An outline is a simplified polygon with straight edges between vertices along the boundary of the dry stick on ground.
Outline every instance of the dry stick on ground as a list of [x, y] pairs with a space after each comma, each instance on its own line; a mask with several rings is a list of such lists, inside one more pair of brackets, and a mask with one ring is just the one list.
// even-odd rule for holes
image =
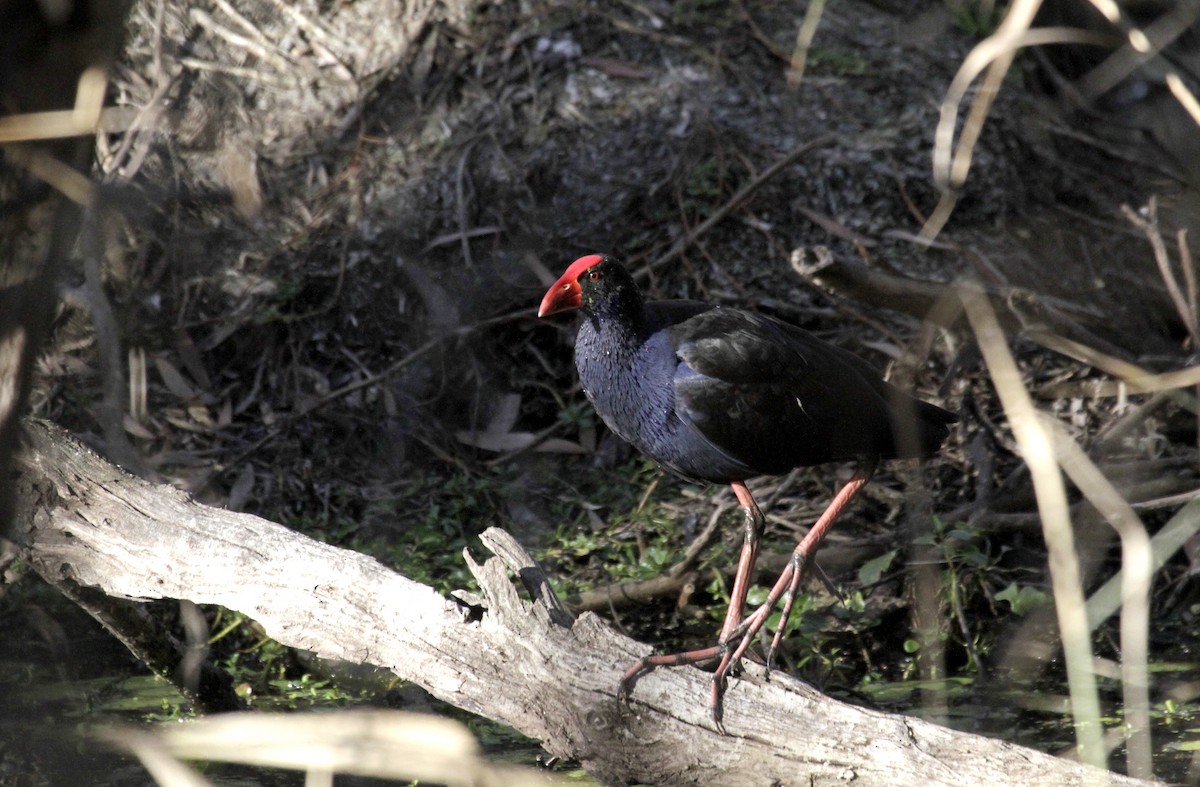
[[1040, 329], [1029, 329], [1024, 332], [1024, 337], [1045, 348], [1074, 359], [1120, 379], [1130, 393], [1151, 393], [1163, 391], [1171, 401], [1181, 408], [1200, 414], [1200, 403], [1195, 396], [1178, 389], [1189, 386], [1200, 385], [1200, 364], [1169, 372], [1153, 373], [1135, 364], [1052, 332]]
[[[938, 282], [925, 281], [885, 272], [854, 259], [829, 253], [822, 247], [814, 247], [814, 260], [810, 261], [804, 248], [792, 252], [791, 265], [796, 273], [817, 288], [863, 304], [900, 312], [955, 330], [963, 328], [962, 312], [948, 285]], [[1087, 310], [1069, 302], [1045, 296], [1035, 296], [1027, 290], [999, 285], [987, 287], [982, 291], [1006, 331], [1033, 331], [1028, 326], [1047, 326], [1066, 336], [1114, 354], [1120, 350], [1095, 334], [1088, 326], [1097, 325], [1110, 317]], [[969, 255], [971, 250], [949, 246]]]
[[642, 280], [651, 273], [660, 269], [677, 258], [693, 243], [743, 203], [756, 191], [772, 178], [813, 150], [833, 142], [836, 136], [828, 133], [798, 147], [771, 165], [736, 193], [725, 203], [700, 224], [681, 238], [664, 254], [649, 264], [633, 272], [636, 279]]
[[1084, 600], [1066, 493], [1049, 435], [1041, 425], [1000, 326], [984, 295], [977, 291], [963, 290], [963, 304], [991, 376], [1031, 475], [1042, 518], [1057, 616], [1065, 657], [1076, 738], [1081, 760], [1101, 765], [1105, 762], [1098, 693], [1091, 665], [1092, 657], [1089, 631], [1083, 610]]
[[[956, 191], [965, 181], [974, 147], [989, 109], [1015, 55], [1018, 38], [1028, 32], [1040, 4], [1039, 0], [1017, 0], [994, 33], [974, 47], [965, 59], [950, 86], [942, 103], [940, 120], [936, 131], [933, 158], [934, 177], [942, 193], [938, 203], [922, 229], [921, 236], [928, 240], [935, 239], [947, 221], [956, 201]], [[959, 107], [971, 83], [985, 68], [987, 72], [984, 84], [977, 93], [967, 119], [963, 122], [958, 146], [951, 155]]]
[[[176, 598], [238, 610], [254, 618], [278, 642], [323, 656], [381, 665], [462, 709], [504, 722], [541, 741], [553, 754], [575, 759], [602, 781], [663, 784], [855, 783], [860, 785], [927, 784], [1143, 784], [1012, 744], [945, 729], [919, 719], [865, 710], [836, 701], [783, 674], [764, 681], [761, 669], [750, 663], [728, 694], [724, 736], [715, 731], [707, 703], [708, 675], [696, 669], [660, 670], [642, 679], [627, 709], [614, 698], [622, 669], [649, 649], [616, 633], [590, 613], [571, 621], [553, 601], [539, 569], [506, 533], [492, 528], [483, 542], [506, 557], [470, 564], [484, 593], [476, 606], [466, 607], [392, 572], [372, 558], [315, 541], [261, 518], [200, 505], [178, 490], [135, 479], [101, 459], [57, 428], [37, 422], [28, 424], [29, 440], [20, 462], [21, 518], [26, 559], [52, 585], [72, 584], [130, 598]], [[526, 600], [511, 583], [510, 572], [521, 580], [534, 601]]]
[[[823, 292], [830, 292], [866, 305], [882, 307], [924, 319], [935, 313], [938, 303], [945, 298], [949, 288], [942, 283], [921, 281], [880, 271], [860, 262], [834, 256], [819, 247], [814, 255], [815, 260], [810, 262], [804, 248], [793, 251], [790, 261], [793, 270], [804, 280]], [[957, 327], [960, 319], [958, 313], [943, 324], [947, 327]]]
[[1117, 531], [1121, 544], [1123, 582], [1120, 628], [1122, 694], [1127, 742], [1127, 762], [1130, 775], [1148, 779], [1154, 776], [1150, 732], [1148, 656], [1150, 594], [1154, 570], [1150, 539], [1145, 526], [1129, 504], [1056, 419], [1042, 413], [1040, 419], [1044, 428], [1051, 434], [1058, 463], [1080, 491]]
[[[1151, 196], [1145, 209], [1145, 219], [1127, 205], [1122, 205], [1121, 210], [1126, 219], [1145, 235], [1151, 246], [1160, 275], [1179, 317], [1186, 328], [1195, 346], [1200, 346], [1200, 326], [1197, 322], [1197, 316], [1194, 312], [1194, 299], [1186, 296], [1171, 268], [1170, 257], [1158, 223], [1157, 208], [1157, 200]], [[1190, 283], [1195, 277], [1185, 272], [1185, 280]]]
[[733, 507], [730, 502], [718, 506], [710, 516], [705, 528], [690, 544], [683, 558], [660, 575], [651, 579], [617, 583], [581, 593], [567, 599], [565, 603], [575, 612], [608, 610], [651, 601], [665, 596], [677, 596], [697, 580], [698, 574], [694, 569], [702, 553], [718, 537], [721, 516]]
[[[1179, 245], [1186, 290], [1186, 295], [1172, 271], [1169, 255], [1158, 224], [1156, 197], [1151, 196], [1145, 209], [1146, 217], [1142, 217], [1127, 205], [1121, 205], [1122, 212], [1130, 222], [1145, 235], [1152, 249], [1160, 275], [1180, 319], [1187, 329], [1192, 343], [1193, 351], [1200, 350], [1200, 325], [1197, 313], [1196, 277], [1192, 258], [1186, 244], [1186, 232], [1181, 230]], [[1196, 391], [1200, 395], [1200, 386]], [[1200, 425], [1200, 413], [1197, 418]]]
[[[957, 200], [957, 190], [965, 183], [974, 152], [990, 108], [1019, 49], [1050, 44], [1075, 44], [1094, 45], [1107, 43], [1111, 38], [1075, 28], [1063, 27], [1030, 28], [1042, 0], [1015, 0], [995, 32], [973, 48], [961, 65], [942, 102], [933, 151], [933, 175], [941, 193], [939, 201], [922, 227], [921, 236], [926, 242], [935, 239], [948, 220]], [[953, 146], [959, 110], [974, 79], [986, 71], [982, 83], [975, 92], [968, 112], [962, 123], [958, 145]]]

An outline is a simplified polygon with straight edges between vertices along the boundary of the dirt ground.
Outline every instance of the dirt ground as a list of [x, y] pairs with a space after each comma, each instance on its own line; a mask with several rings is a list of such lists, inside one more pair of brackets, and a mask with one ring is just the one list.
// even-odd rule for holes
[[[104, 275], [116, 312], [120, 354], [130, 353], [135, 406], [127, 430], [151, 470], [220, 499], [240, 477], [245, 499], [266, 512], [306, 506], [314, 484], [382, 486], [428, 462], [477, 460], [452, 438], [456, 430], [485, 428], [505, 395], [518, 395], [520, 426], [536, 433], [550, 424], [561, 403], [544, 389], [569, 390], [572, 381], [560, 330], [529, 318], [547, 278], [580, 253], [598, 250], [623, 255], [634, 267], [654, 261], [765, 168], [805, 142], [831, 137], [764, 185], [652, 276], [651, 291], [762, 308], [826, 333], [869, 355], [882, 329], [911, 336], [913, 323], [883, 311], [846, 320], [854, 305], [815, 293], [787, 265], [793, 251], [820, 244], [881, 269], [943, 283], [967, 276], [1034, 302], [1061, 306], [1090, 335], [1129, 358], [1166, 367], [1184, 357], [1179, 321], [1165, 295], [1148, 245], [1117, 212], [1120, 204], [1142, 205], [1157, 184], [1129, 158], [1104, 158], [1114, 144], [1099, 138], [1090, 148], [1053, 101], [1027, 91], [1032, 62], [1009, 77], [982, 137], [943, 248], [924, 249], [911, 238], [937, 198], [930, 177], [930, 149], [939, 103], [972, 38], [939, 3], [898, 10], [853, 3], [826, 10], [802, 85], [791, 90], [783, 78], [802, 6], [786, 4], [538, 4], [420, 5], [394, 17], [364, 40], [365, 4], [306, 26], [250, 4], [238, 20], [218, 5], [207, 11], [147, 3], [137, 7], [125, 62], [116, 79], [118, 104], [162, 109], [137, 115], [145, 131], [113, 140], [104, 161], [113, 192]], [[49, 369], [43, 411], [84, 432], [96, 431], [96, 350], [86, 324], [87, 287], [79, 287]], [[257, 26], [256, 46], [233, 47], [220, 34], [241, 24]], [[440, 338], [400, 370], [389, 367]], [[252, 57], [271, 41], [276, 55]]]
[[[1006, 308], [1011, 341], [1037, 400], [1090, 446], [1128, 411], [1124, 396], [1093, 396], [1080, 384], [1113, 369], [1048, 350], [1047, 333], [1155, 371], [1187, 367], [1194, 350], [1144, 234], [1120, 211], [1157, 197], [1163, 238], [1176, 260], [1175, 230], [1195, 216], [1189, 168], [1196, 133], [1151, 82], [1145, 99], [1078, 112], [1059, 87], [1093, 65], [1052, 49], [1021, 57], [998, 94], [950, 222], [932, 247], [915, 238], [938, 198], [930, 160], [942, 98], [985, 21], [948, 3], [847, 0], [826, 7], [798, 87], [786, 79], [805, 5], [791, 2], [357, 2], [338, 5], [202, 2], [185, 5], [145, 0], [134, 9], [126, 52], [112, 84], [114, 104], [129, 110], [125, 132], [104, 137], [99, 152], [108, 201], [99, 289], [83, 263], [73, 275], [34, 399], [34, 411], [78, 432], [138, 473], [181, 485], [197, 496], [338, 539], [397, 543], [428, 518], [446, 477], [507, 478], [460, 514], [468, 534], [498, 522], [543, 547], [560, 524], [563, 467], [590, 490], [625, 466], [622, 450], [586, 423], [570, 357], [571, 328], [533, 316], [544, 287], [577, 255], [615, 253], [645, 273], [651, 293], [755, 308], [798, 323], [912, 379], [919, 394], [959, 412], [963, 424], [925, 476], [932, 511], [947, 522], [972, 521], [1031, 572], [1041, 569], [1036, 513], [1010, 430], [963, 324], [935, 328], [858, 290], [818, 289], [793, 269], [792, 259], [826, 246], [838, 262], [926, 285], [979, 282]], [[1168, 401], [1109, 447], [1106, 461], [1152, 525], [1174, 512], [1161, 500], [1196, 490], [1196, 419]], [[866, 508], [846, 526], [858, 539], [890, 544], [915, 480], [885, 472]], [[836, 478], [830, 468], [795, 477], [773, 499], [777, 518], [798, 525]], [[1186, 608], [1188, 564], [1167, 568], [1158, 600], [1165, 615]], [[819, 142], [735, 204], [730, 200], [774, 164], [814, 140]], [[1095, 571], [1112, 561], [1105, 526], [1093, 521]], [[668, 504], [685, 511], [690, 502], [668, 478]], [[95, 316], [111, 303], [114, 324], [98, 330]], [[911, 586], [898, 586], [890, 602], [907, 608]]]

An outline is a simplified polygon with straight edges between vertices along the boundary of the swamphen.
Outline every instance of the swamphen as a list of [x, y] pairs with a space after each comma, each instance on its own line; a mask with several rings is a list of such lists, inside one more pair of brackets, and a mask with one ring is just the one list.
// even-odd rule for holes
[[[768, 669], [786, 624], [803, 569], [834, 520], [871, 477], [879, 459], [928, 455], [939, 449], [956, 417], [943, 409], [911, 397], [882, 380], [874, 368], [856, 356], [797, 327], [755, 313], [682, 300], [647, 302], [628, 271], [609, 256], [589, 255], [575, 261], [542, 298], [539, 317], [579, 308], [584, 316], [576, 342], [576, 363], [583, 391], [609, 428], [657, 463], [687, 478], [730, 484], [745, 513], [744, 541], [725, 620], [717, 645], [680, 654], [647, 656], [625, 671], [618, 694], [626, 700], [637, 677], [656, 667], [720, 660], [712, 680], [711, 704], [715, 721], [720, 725], [726, 676], [750, 646], [780, 598], [784, 599], [783, 615], [768, 652]], [[745, 483], [745, 479], [838, 460], [858, 460], [858, 468], [796, 548], [765, 602], [746, 618], [742, 614], [765, 521]]]

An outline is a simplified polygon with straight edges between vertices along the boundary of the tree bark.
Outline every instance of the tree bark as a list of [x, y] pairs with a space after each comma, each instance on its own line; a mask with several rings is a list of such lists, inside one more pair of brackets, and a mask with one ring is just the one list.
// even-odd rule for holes
[[[715, 729], [708, 708], [708, 675], [693, 668], [659, 670], [639, 680], [628, 708], [618, 705], [615, 692], [622, 670], [649, 648], [618, 634], [589, 612], [574, 620], [554, 597], [538, 567], [509, 535], [493, 527], [483, 540], [498, 555], [480, 564], [465, 556], [483, 591], [480, 598], [447, 599], [361, 554], [320, 543], [259, 517], [203, 506], [176, 489], [141, 481], [110, 465], [56, 427], [32, 421], [19, 463], [19, 526], [27, 559], [49, 582], [74, 584], [133, 599], [175, 598], [225, 606], [253, 617], [279, 642], [327, 657], [381, 665], [460, 708], [501, 721], [542, 742], [550, 753], [577, 760], [596, 777], [610, 783], [695, 784], [914, 784], [1141, 783], [1008, 743], [943, 728], [921, 720], [848, 706], [780, 673], [766, 681], [754, 664], [731, 687], [726, 699], [725, 735]], [[510, 572], [519, 579], [527, 594], [515, 587]]]

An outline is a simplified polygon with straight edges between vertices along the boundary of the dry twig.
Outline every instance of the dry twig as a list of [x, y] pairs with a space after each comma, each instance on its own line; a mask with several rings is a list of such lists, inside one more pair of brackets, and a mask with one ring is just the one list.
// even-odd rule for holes
[[1131, 506], [1075, 442], [1058, 421], [1043, 414], [1040, 419], [1043, 428], [1050, 433], [1059, 465], [1081, 492], [1107, 520], [1117, 532], [1121, 541], [1122, 561], [1120, 639], [1121, 649], [1121, 676], [1127, 747], [1128, 774], [1137, 778], [1153, 778], [1152, 749], [1150, 737], [1150, 710], [1148, 665], [1150, 597], [1154, 568], [1149, 536], [1144, 525]]
[[1081, 760], [1103, 768], [1105, 760], [1099, 700], [1092, 665], [1092, 655], [1078, 560], [1075, 552], [1068, 501], [1050, 436], [1041, 425], [1000, 326], [985, 297], [977, 291], [963, 291], [961, 299], [1026, 463], [1029, 467], [1043, 523], [1043, 533], [1049, 555], [1050, 571], [1061, 638], [1065, 654], [1075, 731]]
[[[1016, 0], [995, 32], [975, 47], [963, 62], [942, 103], [933, 152], [933, 174], [941, 192], [940, 200], [921, 230], [921, 239], [929, 240], [935, 239], [948, 220], [956, 202], [956, 191], [965, 181], [970, 168], [974, 150], [991, 106], [1018, 50], [1024, 47], [1058, 43], [1077, 43], [1094, 44], [1107, 38], [1072, 28], [1053, 28], [1029, 29], [1040, 4], [1040, 0]], [[977, 92], [961, 130], [958, 145], [953, 145], [958, 110], [974, 80], [986, 70], [984, 81]]]
[[743, 187], [699, 225], [684, 235], [666, 252], [657, 259], [635, 272], [635, 278], [643, 281], [650, 273], [660, 269], [677, 258], [700, 237], [725, 218], [768, 181], [809, 152], [832, 142], [836, 137], [831, 134], [825, 134], [798, 147], [774, 163]]

